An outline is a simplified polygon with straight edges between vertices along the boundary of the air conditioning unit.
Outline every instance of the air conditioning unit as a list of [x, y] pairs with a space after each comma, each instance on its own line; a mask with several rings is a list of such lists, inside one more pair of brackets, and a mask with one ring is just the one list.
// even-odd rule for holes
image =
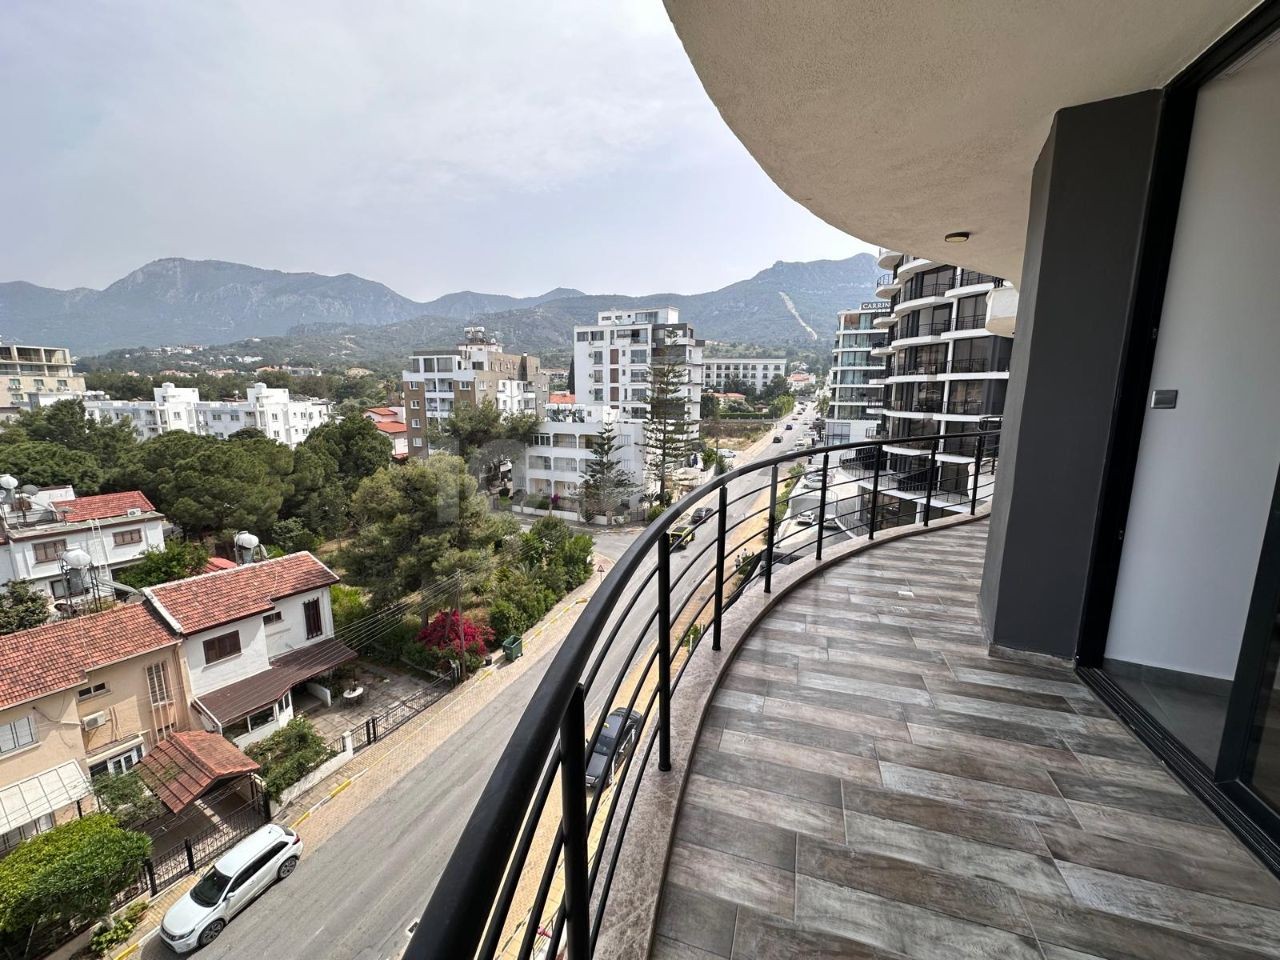
[[126, 511], [126, 515], [131, 517], [136, 516], [140, 516], [142, 512], [140, 508], [130, 508]]
[[82, 727], [86, 730], [93, 730], [105, 724], [107, 720], [107, 712], [100, 711], [86, 716], [82, 719]]

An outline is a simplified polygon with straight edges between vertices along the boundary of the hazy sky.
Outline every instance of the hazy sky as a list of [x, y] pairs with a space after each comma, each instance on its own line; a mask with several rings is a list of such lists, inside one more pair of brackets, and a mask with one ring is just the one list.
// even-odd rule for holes
[[0, 50], [0, 280], [23, 279], [51, 286], [102, 286], [147, 261], [164, 256], [226, 259], [282, 269], [358, 273], [420, 299], [463, 288], [525, 295], [566, 284], [601, 293], [694, 292], [738, 280], [775, 261], [842, 257], [869, 248], [815, 218], [775, 188], [725, 126], [702, 90], [659, 0], [412, 0], [370, 3], [262, 0], [191, 2], [6, 0]]

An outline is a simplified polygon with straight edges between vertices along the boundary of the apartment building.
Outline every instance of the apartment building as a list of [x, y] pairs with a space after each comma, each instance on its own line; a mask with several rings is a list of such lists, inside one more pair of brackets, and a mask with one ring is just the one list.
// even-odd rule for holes
[[0, 378], [8, 382], [0, 408], [0, 419], [11, 419], [20, 411], [36, 409], [61, 399], [70, 399], [86, 396], [86, 386], [83, 376], [75, 372], [70, 352], [63, 347], [29, 346], [0, 343]]
[[840, 443], [862, 438], [877, 425], [882, 401], [886, 363], [883, 330], [875, 325], [875, 321], [889, 314], [890, 305], [883, 301], [863, 302], [858, 310], [842, 311], [839, 316], [831, 358], [831, 368], [827, 383], [828, 403], [825, 413], [825, 438], [832, 443]]
[[68, 619], [6, 637], [0, 648], [0, 856], [26, 838], [94, 808], [89, 781], [95, 776], [128, 772], [162, 739], [189, 726], [185, 669], [178, 652], [180, 640], [142, 604], [128, 604], [97, 614]]
[[267, 436], [293, 448], [303, 441], [314, 429], [332, 418], [332, 401], [321, 398], [293, 397], [287, 388], [273, 388], [259, 382], [249, 387], [244, 399], [202, 400], [197, 388], [178, 387], [169, 381], [154, 389], [152, 400], [89, 399], [85, 401], [86, 414], [105, 422], [130, 420], [139, 439], [143, 440], [171, 431], [181, 431], [224, 439], [241, 429], [256, 428]]
[[409, 452], [416, 456], [426, 455], [430, 449], [428, 430], [449, 418], [457, 404], [478, 405], [489, 399], [504, 414], [528, 413], [542, 417], [548, 394], [548, 378], [541, 368], [539, 359], [525, 354], [504, 353], [501, 342], [482, 327], [464, 328], [464, 341], [451, 349], [425, 350], [413, 355], [401, 376]]
[[526, 492], [531, 496], [564, 499], [566, 509], [576, 509], [579, 500], [581, 481], [591, 460], [596, 439], [606, 426], [612, 426], [615, 436], [615, 456], [639, 488], [644, 476], [643, 425], [641, 421], [624, 419], [618, 410], [603, 404], [580, 404], [574, 394], [551, 394], [546, 409], [546, 417], [532, 443], [526, 449], [523, 475]]
[[622, 420], [644, 421], [648, 415], [653, 366], [661, 364], [678, 366], [684, 374], [680, 393], [689, 419], [696, 424], [700, 418], [700, 404], [703, 385], [704, 341], [695, 338], [692, 327], [679, 321], [679, 311], [673, 307], [629, 311], [613, 310], [599, 312], [596, 325], [575, 325], [573, 391], [579, 403], [605, 405], [618, 412]]
[[[95, 590], [108, 597], [112, 591], [103, 581], [112, 580], [114, 572], [139, 560], [146, 551], [163, 549], [165, 519], [140, 491], [77, 497], [71, 486], [40, 489], [20, 485], [20, 480], [4, 474], [0, 479], [0, 584], [20, 578], [56, 600], [90, 598]], [[62, 560], [71, 550], [87, 554], [89, 568], [72, 568]]]
[[787, 362], [785, 358], [708, 358], [703, 360], [704, 376], [704, 387], [718, 392], [745, 387], [758, 393], [764, 390], [775, 377], [786, 377]]

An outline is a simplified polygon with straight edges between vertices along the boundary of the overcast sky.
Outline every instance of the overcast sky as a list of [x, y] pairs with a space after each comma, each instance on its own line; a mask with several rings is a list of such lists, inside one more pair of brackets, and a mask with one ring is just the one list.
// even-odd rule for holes
[[562, 284], [600, 293], [695, 292], [737, 280], [780, 260], [839, 258], [870, 248], [816, 219], [775, 187], [726, 128], [700, 86], [659, 0], [404, 0], [400, 2], [169, 2], [6, 0], [0, 50], [0, 280], [23, 279], [51, 286], [103, 286], [147, 261], [166, 256], [225, 259], [278, 269], [361, 274], [420, 300], [461, 288], [529, 295]]

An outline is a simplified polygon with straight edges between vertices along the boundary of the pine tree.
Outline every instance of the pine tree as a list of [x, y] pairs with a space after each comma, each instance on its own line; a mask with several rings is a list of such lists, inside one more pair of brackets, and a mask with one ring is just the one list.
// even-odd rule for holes
[[656, 353], [650, 369], [651, 377], [648, 415], [644, 424], [644, 445], [648, 480], [657, 487], [659, 503], [668, 501], [668, 475], [683, 464], [696, 448], [698, 440], [697, 429], [689, 414], [687, 391], [690, 381], [690, 371], [687, 362], [657, 357]]
[[597, 515], [604, 515], [610, 521], [622, 502], [637, 492], [639, 486], [617, 457], [617, 437], [613, 424], [604, 424], [593, 445], [593, 457], [586, 465], [581, 482], [582, 510], [587, 519]]

